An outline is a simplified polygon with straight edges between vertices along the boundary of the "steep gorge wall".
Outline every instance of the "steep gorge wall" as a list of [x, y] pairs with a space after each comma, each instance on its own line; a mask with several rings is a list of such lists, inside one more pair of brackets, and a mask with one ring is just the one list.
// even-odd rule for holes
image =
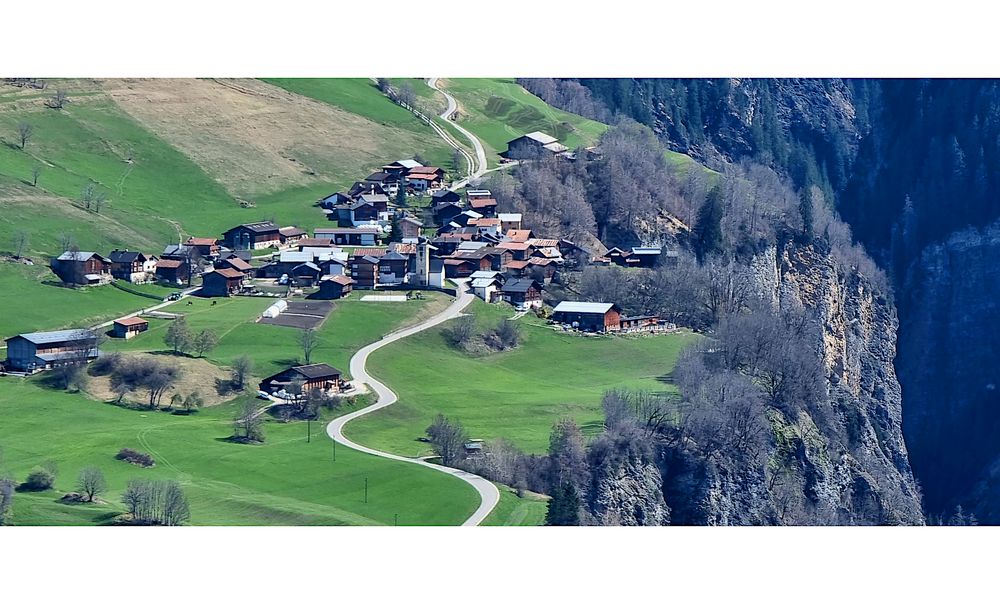
[[1000, 514], [992, 503], [1000, 499], [998, 483], [1000, 456], [1000, 345], [997, 326], [1000, 322], [1000, 222], [982, 229], [969, 229], [953, 234], [945, 242], [927, 247], [908, 270], [900, 302], [906, 322], [901, 332], [897, 365], [905, 399], [904, 429], [912, 454], [914, 472], [921, 480], [928, 510], [935, 514], [949, 514], [957, 504], [974, 513], [980, 522], [999, 523]]

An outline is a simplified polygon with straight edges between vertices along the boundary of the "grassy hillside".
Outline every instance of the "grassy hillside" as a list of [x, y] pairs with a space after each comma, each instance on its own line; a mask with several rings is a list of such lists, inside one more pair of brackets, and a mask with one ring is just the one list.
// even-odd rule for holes
[[[209, 361], [228, 366], [237, 356], [248, 355], [255, 361], [255, 375], [267, 376], [302, 360], [302, 353], [298, 342], [299, 330], [293, 328], [257, 323], [260, 313], [273, 303], [273, 299], [238, 297], [218, 301], [213, 307], [211, 299], [193, 299], [191, 305], [183, 304], [175, 305], [169, 310], [185, 314], [190, 328], [196, 332], [209, 328], [219, 336], [219, 345], [207, 355]], [[350, 357], [357, 349], [402, 326], [438, 312], [447, 305], [449, 299], [442, 294], [427, 294], [424, 299], [395, 303], [361, 302], [361, 292], [355, 292], [348, 299], [340, 300], [318, 331], [320, 343], [313, 353], [313, 362], [324, 362], [347, 372]], [[150, 319], [150, 330], [128, 341], [111, 341], [105, 346], [106, 350], [139, 352], [169, 350], [163, 339], [171, 321]]]
[[[306, 424], [268, 422], [265, 427], [266, 441], [263, 445], [238, 445], [221, 440], [231, 434], [230, 421], [240, 402], [203, 410], [192, 416], [178, 416], [163, 412], [132, 411], [87, 399], [80, 395], [48, 391], [35, 380], [4, 379], [0, 394], [0, 446], [4, 451], [2, 471], [21, 481], [34, 466], [51, 459], [59, 468], [55, 491], [15, 494], [13, 524], [89, 524], [106, 522], [124, 509], [118, 498], [130, 478], [178, 479], [191, 502], [191, 524], [225, 524], [336, 525], [393, 524], [397, 514], [399, 524], [459, 524], [479, 505], [475, 491], [460, 481], [430, 469], [389, 461], [337, 447], [335, 461], [332, 441], [322, 434], [321, 422], [313, 422], [313, 441], [306, 443]], [[91, 464], [102, 469], [110, 490], [103, 498], [107, 503], [96, 505], [66, 505], [56, 502], [63, 492], [73, 491], [78, 470]], [[121, 447], [133, 447], [154, 455], [156, 467], [143, 469], [112, 458]], [[368, 479], [368, 504], [364, 503], [364, 482]]]
[[[399, 149], [398, 156], [386, 157], [385, 162], [411, 157], [417, 153], [431, 164], [447, 168], [450, 164], [451, 148], [435, 134], [431, 128], [408, 111], [390, 100], [380, 92], [371, 79], [363, 78], [268, 78], [263, 81], [302, 96], [308, 97], [366, 118], [378, 124], [411, 132], [421, 137], [421, 144], [417, 148]], [[411, 81], [418, 96], [429, 97], [435, 92], [420, 81]]]
[[[62, 287], [48, 268], [42, 267], [3, 263], [0, 268], [0, 339], [25, 332], [74, 327], [85, 327], [116, 318], [133, 311], [155, 305], [156, 301], [108, 286], [95, 288], [73, 289]], [[164, 297], [176, 289], [154, 285], [133, 286], [136, 290]]]
[[[515, 350], [475, 357], [450, 347], [442, 333], [443, 327], [428, 330], [374, 352], [369, 361], [369, 371], [394, 389], [401, 399], [397, 404], [359, 419], [345, 427], [349, 437], [367, 445], [405, 455], [427, 454], [427, 445], [418, 441], [437, 412], [461, 421], [472, 438], [507, 438], [530, 454], [546, 450], [551, 426], [563, 417], [573, 417], [588, 434], [597, 434], [602, 424], [600, 401], [604, 391], [614, 387], [627, 387], [666, 390], [674, 388], [660, 379], [671, 371], [680, 350], [696, 336], [689, 334], [625, 337], [586, 337], [554, 332], [535, 319], [522, 317], [523, 343]], [[473, 308], [482, 331], [495, 325], [498, 319], [511, 315], [509, 308], [476, 302]]]
[[491, 166], [499, 159], [496, 154], [505, 150], [508, 141], [521, 135], [538, 130], [554, 136], [570, 148], [594, 144], [602, 133], [607, 129], [607, 125], [550, 106], [515, 83], [513, 79], [459, 78], [449, 78], [441, 84], [458, 101], [460, 114], [458, 122], [481, 139], [486, 147]]

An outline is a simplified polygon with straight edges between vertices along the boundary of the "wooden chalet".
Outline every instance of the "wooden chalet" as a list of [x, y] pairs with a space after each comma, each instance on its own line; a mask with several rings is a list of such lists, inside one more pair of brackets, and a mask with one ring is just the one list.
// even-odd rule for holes
[[234, 295], [243, 289], [244, 283], [247, 277], [245, 273], [234, 269], [224, 268], [205, 273], [202, 277], [202, 282], [201, 295], [205, 297], [225, 297]]
[[571, 325], [584, 331], [600, 332], [611, 331], [616, 331], [620, 329], [621, 309], [616, 304], [610, 303], [563, 301], [556, 306], [553, 312], [552, 319], [558, 322]]
[[279, 246], [281, 242], [280, 229], [276, 224], [270, 221], [242, 224], [223, 233], [224, 244], [233, 250], [260, 249]]
[[311, 298], [322, 299], [339, 299], [345, 296], [351, 292], [355, 283], [354, 279], [344, 275], [326, 275], [321, 278], [319, 282], [319, 291], [312, 295]]
[[501, 289], [501, 293], [503, 300], [522, 310], [541, 307], [542, 303], [542, 285], [535, 280], [530, 278], [517, 278], [506, 281]]
[[113, 336], [118, 338], [129, 339], [149, 329], [149, 324], [147, 320], [137, 317], [127, 317], [118, 319], [113, 322], [112, 330]]
[[287, 393], [291, 394], [297, 383], [301, 386], [301, 394], [305, 395], [314, 390], [318, 390], [325, 393], [331, 393], [340, 392], [343, 387], [342, 372], [338, 369], [323, 363], [316, 363], [307, 365], [295, 366], [268, 377], [260, 382], [259, 389], [270, 394]]
[[54, 273], [65, 283], [79, 285], [100, 285], [108, 283], [113, 280], [110, 260], [95, 252], [73, 251], [66, 251], [52, 261], [51, 266]]
[[155, 277], [155, 258], [136, 251], [122, 250], [115, 249], [108, 256], [111, 274], [115, 278], [134, 283], [143, 283]]

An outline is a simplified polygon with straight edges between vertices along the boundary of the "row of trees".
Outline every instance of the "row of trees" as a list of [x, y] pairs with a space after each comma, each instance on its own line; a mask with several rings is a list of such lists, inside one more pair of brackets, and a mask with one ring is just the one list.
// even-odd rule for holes
[[122, 495], [121, 499], [132, 522], [138, 524], [173, 526], [182, 524], [190, 519], [190, 510], [187, 498], [177, 481], [161, 481], [145, 479], [134, 479], [129, 481]]

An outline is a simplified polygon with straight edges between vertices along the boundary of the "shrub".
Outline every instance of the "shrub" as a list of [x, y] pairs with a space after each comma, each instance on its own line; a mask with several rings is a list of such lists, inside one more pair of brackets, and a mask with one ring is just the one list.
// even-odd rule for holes
[[122, 448], [114, 458], [143, 467], [151, 467], [155, 465], [155, 461], [150, 455], [130, 448]]
[[50, 489], [53, 487], [55, 476], [51, 471], [43, 468], [35, 468], [27, 477], [25, 481], [20, 485], [21, 490], [28, 491], [41, 491]]
[[97, 376], [109, 375], [114, 372], [119, 366], [122, 361], [122, 355], [117, 352], [114, 352], [102, 355], [93, 362], [90, 367], [90, 374]]

